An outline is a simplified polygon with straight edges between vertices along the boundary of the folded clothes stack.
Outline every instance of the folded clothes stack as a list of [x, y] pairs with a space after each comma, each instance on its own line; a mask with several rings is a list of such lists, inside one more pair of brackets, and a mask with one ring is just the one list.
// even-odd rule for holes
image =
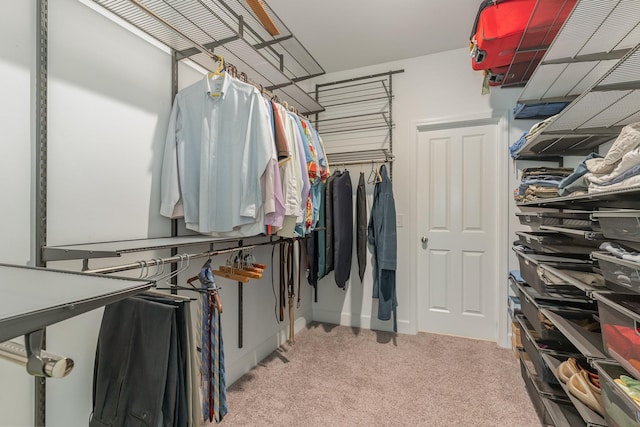
[[574, 173], [561, 182], [559, 186], [560, 190], [559, 195], [564, 196], [626, 189], [640, 186], [640, 121], [624, 127], [605, 156], [603, 157], [595, 153], [588, 155], [579, 165]]
[[529, 131], [523, 133], [521, 137], [509, 147], [511, 157], [515, 159], [518, 151], [528, 142], [532, 140], [544, 130], [557, 116], [557, 114], [535, 124], [531, 127]]
[[624, 391], [630, 397], [636, 402], [640, 404], [640, 381], [637, 380], [626, 375], [622, 375], [618, 378], [613, 381], [620, 386]]
[[602, 250], [606, 251], [610, 254], [618, 258], [635, 262], [640, 263], [640, 253], [635, 251], [629, 250], [617, 243], [613, 242], [604, 242], [598, 247]]
[[[600, 273], [564, 269], [558, 268], [559, 271], [585, 284], [600, 287], [605, 287], [605, 279]], [[557, 276], [548, 270], [538, 267], [537, 269], [537, 273], [539, 277], [546, 286], [563, 285], [568, 284], [565, 280]]]
[[572, 174], [574, 170], [571, 168], [560, 168], [534, 167], [532, 168], [527, 168], [523, 170], [521, 182], [518, 188], [514, 193], [514, 199], [518, 202], [532, 201], [541, 198], [557, 197], [559, 185], [562, 180]]

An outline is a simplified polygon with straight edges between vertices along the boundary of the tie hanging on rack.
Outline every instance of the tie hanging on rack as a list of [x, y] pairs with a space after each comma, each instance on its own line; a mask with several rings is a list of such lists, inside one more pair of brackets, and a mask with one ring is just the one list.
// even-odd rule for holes
[[215, 282], [214, 275], [211, 265], [212, 260], [208, 259], [203, 266], [198, 276], [193, 277], [188, 280], [189, 284], [199, 279], [202, 289], [211, 290], [211, 293], [201, 293], [199, 299], [197, 330], [197, 341], [201, 350], [201, 354], [197, 361], [201, 379], [202, 411], [203, 420], [210, 422], [215, 421], [220, 422], [227, 412], [226, 395], [226, 385], [224, 361], [224, 352], [221, 321], [222, 307]]

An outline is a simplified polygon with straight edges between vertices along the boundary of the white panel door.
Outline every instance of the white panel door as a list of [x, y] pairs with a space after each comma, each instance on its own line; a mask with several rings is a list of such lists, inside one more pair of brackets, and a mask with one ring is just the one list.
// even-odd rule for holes
[[497, 223], [498, 173], [498, 157], [507, 155], [499, 150], [497, 125], [474, 126], [422, 131], [418, 133], [418, 231], [418, 268], [419, 326], [422, 331], [493, 340], [497, 339], [496, 293], [498, 289]]

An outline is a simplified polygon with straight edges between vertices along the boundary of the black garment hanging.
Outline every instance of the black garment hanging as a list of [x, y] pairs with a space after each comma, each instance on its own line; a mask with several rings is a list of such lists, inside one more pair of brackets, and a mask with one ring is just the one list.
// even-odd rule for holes
[[325, 191], [325, 223], [326, 227], [325, 236], [325, 275], [334, 270], [334, 248], [333, 244], [334, 240], [333, 233], [333, 183], [335, 178], [339, 172], [336, 172], [328, 178]]
[[333, 182], [333, 234], [335, 279], [337, 286], [344, 289], [350, 276], [352, 257], [353, 235], [353, 203], [352, 182], [348, 171], [344, 171], [336, 175]]
[[356, 194], [356, 227], [357, 231], [356, 240], [357, 254], [359, 269], [359, 276], [362, 283], [363, 280], [367, 262], [366, 258], [367, 244], [367, 230], [368, 224], [366, 200], [366, 190], [364, 172], [360, 172], [359, 181]]

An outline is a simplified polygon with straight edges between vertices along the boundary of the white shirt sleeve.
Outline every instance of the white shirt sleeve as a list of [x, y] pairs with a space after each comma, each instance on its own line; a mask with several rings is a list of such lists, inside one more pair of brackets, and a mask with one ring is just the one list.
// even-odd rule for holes
[[263, 201], [262, 199], [261, 178], [272, 157], [273, 149], [271, 129], [268, 119], [268, 111], [266, 116], [262, 110], [266, 107], [262, 101], [260, 93], [256, 89], [253, 94], [250, 106], [249, 130], [246, 134], [247, 141], [245, 141], [243, 154], [240, 215], [252, 218], [257, 218], [258, 210], [262, 208]]
[[183, 217], [183, 212], [181, 200], [181, 194], [178, 175], [179, 171], [178, 158], [177, 151], [178, 141], [182, 136], [181, 115], [180, 115], [178, 99], [177, 96], [174, 101], [170, 117], [165, 143], [164, 153], [161, 176], [161, 206], [160, 211], [161, 215], [171, 218]]

